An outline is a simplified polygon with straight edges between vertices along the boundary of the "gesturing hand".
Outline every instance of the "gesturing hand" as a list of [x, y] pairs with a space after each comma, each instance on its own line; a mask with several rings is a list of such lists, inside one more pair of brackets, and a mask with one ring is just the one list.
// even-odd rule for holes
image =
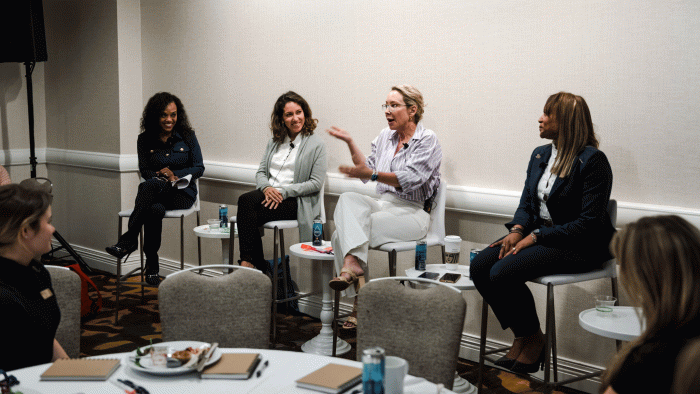
[[352, 139], [349, 133], [346, 131], [335, 126], [330, 127], [332, 128], [326, 130], [330, 135], [343, 141], [347, 143], [351, 143]]
[[283, 200], [283, 198], [281, 194], [276, 188], [272, 187], [268, 187], [263, 190], [264, 195], [265, 193], [265, 198], [261, 204], [270, 209], [276, 209]]

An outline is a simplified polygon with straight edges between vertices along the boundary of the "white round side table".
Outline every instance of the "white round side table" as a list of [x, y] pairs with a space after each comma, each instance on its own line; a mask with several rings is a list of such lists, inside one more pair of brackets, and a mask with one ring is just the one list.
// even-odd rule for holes
[[[201, 225], [193, 229], [194, 233], [199, 237], [206, 238], [217, 238], [221, 239], [222, 245], [222, 264], [230, 264], [229, 259], [229, 243], [230, 233], [228, 232], [221, 231], [221, 229], [210, 229], [208, 225]], [[234, 227], [230, 230], [234, 232], [234, 236], [237, 237], [237, 228], [234, 223]]]

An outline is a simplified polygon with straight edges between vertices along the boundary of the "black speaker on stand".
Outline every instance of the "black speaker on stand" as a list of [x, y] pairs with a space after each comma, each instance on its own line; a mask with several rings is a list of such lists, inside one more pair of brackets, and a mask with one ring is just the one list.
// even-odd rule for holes
[[[8, 62], [15, 63], [24, 63], [25, 67], [27, 84], [28, 117], [30, 149], [30, 178], [36, 178], [36, 171], [37, 161], [35, 149], [34, 124], [33, 92], [32, 75], [36, 62], [46, 62], [48, 57], [47, 53], [42, 0], [15, 0], [4, 2], [2, 8], [4, 8], [0, 14], [0, 36], [3, 42], [0, 52], [0, 63]], [[56, 230], [53, 237], [62, 245], [49, 252], [52, 253], [63, 248], [75, 259], [84, 271], [88, 272], [92, 271], [80, 256]]]

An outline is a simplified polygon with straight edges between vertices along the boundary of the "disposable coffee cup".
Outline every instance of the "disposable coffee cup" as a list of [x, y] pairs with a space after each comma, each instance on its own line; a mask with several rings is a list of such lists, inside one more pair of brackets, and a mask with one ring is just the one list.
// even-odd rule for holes
[[387, 356], [385, 359], [385, 394], [404, 394], [404, 380], [408, 370], [408, 364], [406, 360], [395, 356]]
[[455, 235], [450, 235], [445, 237], [445, 261], [447, 270], [456, 270], [458, 269], [460, 253], [461, 241], [462, 241], [460, 237]]

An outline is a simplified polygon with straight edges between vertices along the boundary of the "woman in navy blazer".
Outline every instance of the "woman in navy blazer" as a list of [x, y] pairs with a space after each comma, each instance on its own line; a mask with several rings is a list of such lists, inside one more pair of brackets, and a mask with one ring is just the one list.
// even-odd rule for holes
[[598, 147], [588, 106], [583, 98], [569, 93], [560, 92], [549, 97], [539, 120], [540, 138], [553, 140], [551, 144], [538, 147], [533, 151], [527, 170], [527, 177], [518, 208], [512, 221], [506, 224], [509, 234], [493, 243], [477, 255], [471, 265], [471, 273], [474, 284], [494, 312], [504, 330], [510, 327], [515, 337], [512, 348], [496, 364], [520, 373], [534, 373], [543, 364], [545, 341], [536, 312], [534, 300], [525, 282], [544, 275], [585, 272], [599, 267], [611, 257], [608, 246], [615, 231], [607, 211], [612, 185], [612, 171], [606, 156]]

